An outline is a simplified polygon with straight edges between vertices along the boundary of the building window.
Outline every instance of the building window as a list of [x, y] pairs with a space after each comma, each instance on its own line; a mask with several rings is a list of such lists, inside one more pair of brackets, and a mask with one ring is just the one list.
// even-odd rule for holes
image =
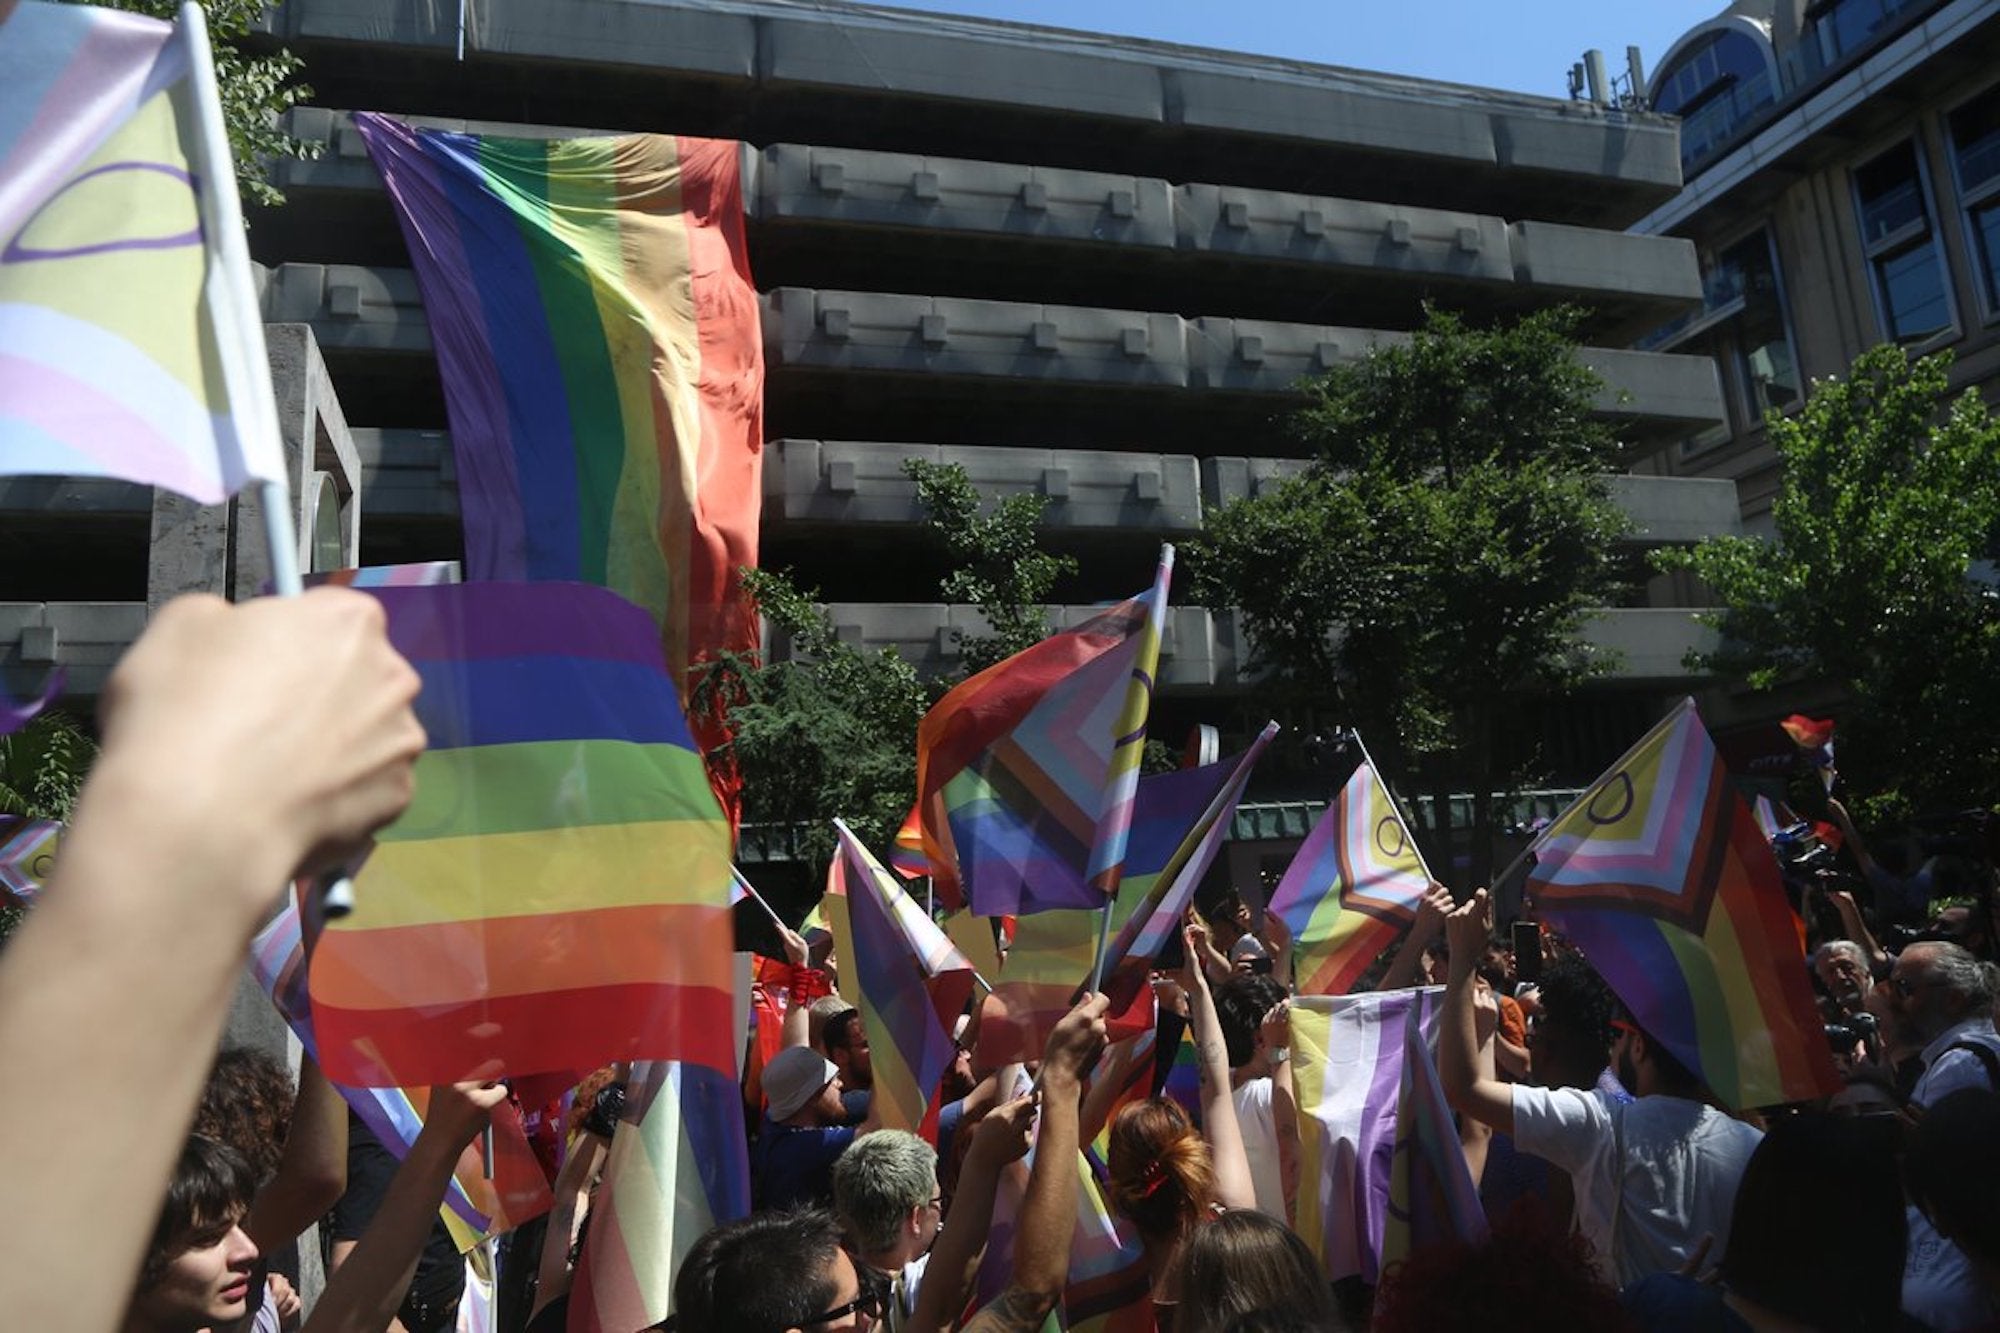
[[1737, 370], [1749, 419], [1760, 420], [1767, 411], [1787, 408], [1801, 397], [1800, 377], [1788, 334], [1785, 310], [1772, 241], [1768, 231], [1760, 229], [1719, 254], [1714, 275], [1732, 285], [1742, 298], [1741, 311], [1730, 330]]
[[1834, 0], [1809, 7], [1808, 14], [1817, 13], [1817, 25], [1828, 48], [1826, 55], [1829, 60], [1839, 60], [1868, 45], [1903, 13], [1913, 8], [1917, 0]]
[[1688, 174], [1738, 140], [1754, 114], [1774, 103], [1776, 94], [1770, 70], [1768, 47], [1740, 30], [1717, 31], [1673, 59], [1673, 63], [1655, 77], [1650, 106], [1657, 112], [1682, 116], [1680, 144], [1684, 172]]
[[1863, 243], [1883, 324], [1890, 338], [1901, 344], [1920, 343], [1952, 327], [1952, 320], [1944, 272], [1928, 205], [1923, 173], [1914, 141], [1906, 141], [1855, 170], [1854, 181]]
[[1970, 246], [1987, 318], [2000, 317], [2000, 85], [1950, 114], [1948, 124], [1960, 201], [1967, 224]]

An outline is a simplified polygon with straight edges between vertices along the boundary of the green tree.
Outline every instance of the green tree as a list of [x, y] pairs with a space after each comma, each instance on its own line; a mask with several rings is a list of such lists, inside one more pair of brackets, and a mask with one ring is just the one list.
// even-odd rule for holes
[[1948, 402], [1950, 355], [1943, 352], [1912, 363], [1900, 348], [1882, 345], [1857, 359], [1847, 379], [1819, 382], [1795, 416], [1770, 415], [1765, 426], [1785, 469], [1773, 509], [1774, 539], [1731, 536], [1658, 557], [1664, 567], [1692, 569], [1728, 608], [1718, 621], [1725, 643], [1705, 664], [1764, 689], [1811, 680], [1836, 683], [1852, 702], [1841, 712], [1841, 768], [1879, 817], [1993, 801], [2000, 788], [2000, 729], [1990, 705], [1992, 683], [2000, 677], [2000, 607], [1992, 584], [1970, 578], [1975, 563], [1991, 555], [2000, 520], [2000, 425], [1973, 391]]
[[[1240, 609], [1253, 663], [1296, 705], [1360, 727], [1389, 780], [1442, 794], [1469, 789], [1473, 796], [1470, 878], [1481, 883], [1489, 872], [1492, 799], [1531, 772], [1533, 745], [1513, 726], [1523, 694], [1560, 695], [1608, 664], [1579, 638], [1588, 611], [1613, 599], [1621, 581], [1613, 547], [1627, 521], [1608, 496], [1602, 474], [1615, 463], [1616, 439], [1591, 411], [1601, 381], [1577, 361], [1572, 310], [1541, 311], [1508, 326], [1477, 330], [1435, 309], [1411, 336], [1302, 384], [1307, 403], [1289, 422], [1293, 438], [1311, 457], [1304, 475], [1213, 514], [1189, 552], [1198, 595], [1213, 607]], [[1435, 800], [1434, 819], [1444, 820], [1448, 802]], [[1444, 852], [1442, 825], [1429, 840]]]
[[[97, 749], [87, 732], [67, 714], [44, 710], [17, 732], [0, 737], [0, 815], [68, 821]], [[0, 942], [10, 935], [24, 915], [24, 908], [0, 907]]]
[[[267, 0], [201, 0], [213, 44], [218, 90], [243, 199], [269, 205], [281, 204], [285, 196], [264, 178], [265, 164], [279, 157], [306, 158], [317, 156], [320, 146], [299, 141], [281, 129], [279, 118], [287, 109], [312, 96], [310, 87], [296, 81], [304, 62], [285, 48], [255, 55], [242, 46], [267, 7]], [[179, 10], [179, 0], [69, 0], [74, 3], [91, 3], [171, 21]]]

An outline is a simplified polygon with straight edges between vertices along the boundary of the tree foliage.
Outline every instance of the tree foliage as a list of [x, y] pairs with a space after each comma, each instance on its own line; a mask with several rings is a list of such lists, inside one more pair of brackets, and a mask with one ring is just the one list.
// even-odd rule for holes
[[[68, 821], [97, 750], [96, 745], [84, 728], [66, 714], [43, 710], [18, 731], [0, 737], [0, 814], [29, 818]], [[23, 918], [26, 908], [0, 906], [0, 941], [7, 940]]]
[[1975, 563], [1990, 556], [2000, 521], [2000, 425], [1971, 390], [1948, 403], [1949, 353], [1911, 362], [1900, 348], [1884, 345], [1859, 357], [1847, 379], [1819, 382], [1795, 416], [1770, 415], [1766, 430], [1785, 467], [1773, 511], [1775, 538], [1725, 537], [1658, 557], [1667, 568], [1690, 568], [1712, 588], [1727, 611], [1718, 621], [1725, 645], [1704, 664], [1765, 689], [1810, 679], [1837, 683], [1853, 703], [1839, 715], [1842, 771], [1884, 816], [1909, 808], [1952, 808], [1991, 801], [2000, 790], [2000, 728], [1989, 705], [1992, 683], [2000, 677], [2000, 606], [1992, 584], [1970, 578]]
[[1620, 580], [1612, 550], [1627, 521], [1608, 497], [1602, 473], [1614, 463], [1617, 442], [1591, 411], [1600, 380], [1576, 360], [1574, 312], [1553, 309], [1494, 329], [1471, 329], [1452, 315], [1432, 310], [1412, 337], [1305, 383], [1306, 402], [1289, 426], [1311, 460], [1305, 474], [1214, 514], [1190, 550], [1198, 594], [1213, 607], [1239, 607], [1257, 668], [1301, 703], [1360, 727], [1389, 777], [1442, 792], [1469, 789], [1475, 796], [1472, 875], [1483, 875], [1493, 794], [1518, 782], [1529, 758], [1507, 742], [1506, 721], [1523, 691], [1559, 694], [1606, 666], [1579, 638], [1588, 610], [1612, 600]]
[[[267, 162], [280, 157], [305, 158], [316, 156], [320, 147], [297, 140], [280, 128], [279, 116], [313, 94], [311, 88], [297, 81], [304, 62], [285, 48], [255, 55], [241, 46], [267, 7], [266, 0], [201, 0], [213, 44], [217, 85], [240, 190], [245, 200], [269, 205], [282, 204], [284, 197], [263, 175]], [[178, 13], [180, 0], [73, 0], [172, 21]]]

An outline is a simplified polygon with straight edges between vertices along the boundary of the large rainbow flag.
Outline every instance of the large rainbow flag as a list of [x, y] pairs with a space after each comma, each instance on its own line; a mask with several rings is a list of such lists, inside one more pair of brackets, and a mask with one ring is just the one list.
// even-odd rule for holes
[[204, 111], [219, 125], [219, 110], [198, 98], [194, 75], [209, 65], [205, 38], [157, 20], [92, 7], [25, 1], [0, 7], [0, 473], [114, 477], [164, 487], [205, 503], [218, 503], [252, 480], [283, 481], [286, 474], [275, 428], [256, 429], [258, 406], [270, 396], [261, 327], [244, 315], [255, 308], [247, 263], [226, 260], [222, 215], [234, 211], [235, 178], [225, 145], [202, 135]]
[[416, 767], [414, 801], [386, 830], [358, 876], [354, 913], [329, 922], [312, 955], [310, 985], [325, 1069], [340, 1083], [406, 1086], [454, 1081], [493, 1058], [511, 1075], [595, 1068], [612, 1061], [663, 1058], [733, 1070], [729, 836], [688, 733], [649, 617], [614, 594], [582, 584], [472, 584], [373, 590], [388, 612], [390, 640], [424, 678], [416, 709], [430, 740]]
[[590, 1224], [574, 1279], [567, 1328], [578, 1333], [631, 1333], [654, 1326], [671, 1313], [672, 1281], [692, 1244], [715, 1225], [748, 1215], [750, 1204], [749, 1174], [741, 1096], [733, 1075], [703, 1066], [676, 1062], [644, 1062], [633, 1069], [627, 1103], [591, 1206]]
[[1442, 987], [1335, 996], [1299, 996], [1290, 1010], [1295, 1085], [1300, 1109], [1300, 1182], [1293, 1225], [1331, 1279], [1355, 1276], [1376, 1284], [1386, 1263], [1416, 1245], [1453, 1236], [1473, 1240], [1483, 1233], [1483, 1216], [1434, 1077], [1410, 1066], [1412, 1052], [1428, 1060], [1441, 1006]]
[[[540, 141], [418, 129], [377, 114], [354, 118], [398, 210], [436, 346], [458, 467], [469, 579], [568, 580], [604, 585], [648, 611], [661, 628], [671, 672], [684, 689], [690, 667], [723, 651], [754, 651], [758, 629], [736, 571], [756, 564], [761, 475], [763, 361], [758, 302], [746, 255], [738, 143], [663, 134]], [[709, 747], [724, 736], [719, 727], [701, 738]]]
[[1173, 562], [1173, 548], [1166, 546], [1152, 588], [981, 672], [955, 687], [927, 713], [918, 731], [918, 804], [924, 862], [952, 871], [933, 880], [942, 895], [962, 889], [965, 903], [980, 915], [1014, 915], [1060, 908], [1097, 908], [1114, 896], [1122, 875]]
[[[462, 1154], [439, 1211], [461, 1253], [469, 1250], [484, 1238], [508, 1231], [554, 1206], [550, 1186], [526, 1138], [520, 1117], [509, 1103], [494, 1114], [494, 1167], [489, 1177], [476, 1144]], [[299, 1041], [306, 1054], [317, 1061], [320, 1051], [307, 992], [307, 953], [297, 898], [288, 892], [277, 912], [251, 942], [250, 971]], [[399, 1159], [406, 1155], [421, 1128], [428, 1089], [360, 1088], [335, 1084], [342, 1097], [381, 1144]]]
[[[1108, 951], [1108, 959], [1155, 957], [1166, 937], [1157, 930], [1141, 934], [1169, 899], [1184, 902], [1206, 872], [1223, 840], [1250, 768], [1268, 740], [1268, 733], [1238, 759], [1141, 778], [1134, 807], [1125, 874], [1112, 904], [1109, 926], [1126, 952]], [[1091, 979], [1102, 912], [1060, 908], [1021, 917], [997, 983], [981, 1015], [979, 1063], [989, 1066], [1038, 1057], [1056, 1023], [1069, 1011], [1073, 996]], [[1113, 1040], [1131, 1035], [1150, 1006], [1150, 995], [1142, 984], [1114, 987]]]
[[1344, 994], [1411, 923], [1430, 883], [1410, 833], [1388, 791], [1369, 763], [1359, 765], [1295, 855], [1267, 906], [1279, 914], [1293, 936], [1296, 953], [1295, 974], [1300, 994]]
[[955, 1057], [953, 1026], [971, 996], [973, 965], [840, 820], [834, 821], [840, 848], [829, 867], [825, 901], [843, 972], [862, 1019], [872, 1053], [874, 1114], [884, 1127], [920, 1132], [934, 1141], [939, 1083]]
[[1811, 994], [1801, 948], [1771, 848], [1735, 790], [1690, 697], [1673, 710], [1537, 838], [1526, 888], [1538, 917], [1573, 938], [1640, 1024], [1732, 1107], [1745, 1108], [1816, 1097], [1839, 1086]]

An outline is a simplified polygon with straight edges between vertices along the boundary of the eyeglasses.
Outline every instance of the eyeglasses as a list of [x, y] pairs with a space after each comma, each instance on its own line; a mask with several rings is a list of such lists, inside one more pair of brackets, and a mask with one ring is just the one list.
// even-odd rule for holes
[[801, 1321], [801, 1326], [810, 1326], [832, 1322], [857, 1313], [872, 1320], [880, 1316], [882, 1308], [882, 1292], [864, 1280], [856, 1300]]

